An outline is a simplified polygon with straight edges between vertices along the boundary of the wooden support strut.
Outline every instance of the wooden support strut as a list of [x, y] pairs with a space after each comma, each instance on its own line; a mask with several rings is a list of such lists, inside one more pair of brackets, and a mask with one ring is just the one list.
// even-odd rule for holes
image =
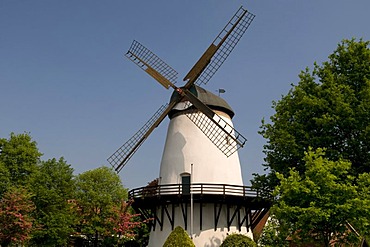
[[[186, 202], [184, 203], [180, 203], [182, 213], [184, 222], [185, 230], [187, 230], [187, 204]], [[185, 208], [184, 206], [185, 203]]]
[[248, 222], [250, 221], [248, 221], [249, 215], [249, 209], [246, 207], [244, 207], [244, 216], [241, 220], [239, 217], [239, 228], [240, 230], [243, 225], [245, 221], [245, 225], [247, 229], [248, 232], [249, 230], [249, 226]]
[[[240, 208], [241, 207], [237, 206], [232, 215], [230, 219], [229, 215], [230, 216], [228, 212], [228, 223], [227, 221], [228, 227], [228, 231], [230, 227], [236, 216], [240, 209]], [[228, 203], [228, 210], [231, 208]], [[239, 222], [238, 223], [240, 226]]]
[[203, 208], [202, 210], [203, 205], [201, 201], [199, 204], [199, 214], [200, 226], [200, 230], [202, 230], [202, 224], [203, 212]]
[[174, 227], [174, 205], [172, 204], [171, 208], [172, 206], [171, 216], [170, 214], [168, 210], [168, 209], [167, 205], [162, 205], [162, 209], [163, 207], [166, 214], [171, 225], [171, 228], [173, 231]]
[[162, 205], [161, 210], [161, 219], [160, 230], [162, 231], [163, 230], [164, 220], [164, 205]]
[[218, 212], [217, 211], [217, 204], [215, 201], [214, 206], [214, 223], [215, 221], [214, 228], [215, 232], [217, 229], [218, 222], [220, 217], [222, 207], [222, 203], [220, 203], [220, 206]]

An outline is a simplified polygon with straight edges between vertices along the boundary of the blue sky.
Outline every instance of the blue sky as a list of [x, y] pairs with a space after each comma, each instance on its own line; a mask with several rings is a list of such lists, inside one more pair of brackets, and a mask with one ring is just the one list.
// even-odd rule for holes
[[[11, 132], [20, 133], [29, 132], [38, 145], [44, 159], [64, 157], [74, 168], [76, 174], [108, 164], [106, 158], [137, 131], [161, 105], [167, 102], [171, 94], [139, 68], [123, 56], [134, 38], [145, 45], [179, 72], [180, 80], [184, 76], [236, 11], [242, 5], [257, 16], [231, 55], [205, 88], [213, 92], [222, 87], [227, 91], [222, 96], [235, 110], [234, 125], [248, 140], [246, 146], [239, 151], [244, 181], [248, 185], [253, 173], [263, 172], [263, 145], [266, 141], [257, 133], [262, 119], [273, 115], [272, 102], [288, 92], [291, 83], [298, 83], [298, 73], [307, 67], [312, 68], [314, 62], [322, 63], [342, 39], [359, 38], [370, 41], [370, 0], [321, 0], [299, 1], [295, 0], [223, 1], [218, 0], [184, 1], [126, 1], [68, 0], [62, 1], [36, 0], [30, 1], [0, 0], [0, 138], [8, 138]], [[167, 118], [153, 133], [122, 171], [120, 175], [125, 186], [131, 188], [143, 186], [158, 176], [168, 120]]]

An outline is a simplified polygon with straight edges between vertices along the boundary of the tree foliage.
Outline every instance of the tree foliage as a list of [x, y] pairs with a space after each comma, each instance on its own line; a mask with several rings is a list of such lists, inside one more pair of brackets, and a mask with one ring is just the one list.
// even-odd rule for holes
[[370, 220], [370, 194], [366, 194], [370, 184], [370, 174], [366, 173], [361, 175], [359, 185], [355, 185], [354, 178], [350, 173], [351, 167], [351, 163], [340, 159], [337, 161], [331, 161], [325, 158], [323, 150], [319, 149], [316, 152], [308, 151], [304, 159], [305, 165], [305, 172], [301, 174], [296, 169], [291, 169], [288, 176], [278, 173], [277, 176], [280, 181], [274, 192], [277, 200], [271, 211], [280, 221], [280, 233], [284, 233], [295, 241], [309, 243], [314, 239], [322, 246], [328, 246], [333, 243], [343, 243], [347, 245], [358, 241], [357, 237], [354, 232], [349, 230], [349, 224], [354, 224], [361, 225], [363, 230], [369, 232]]
[[32, 195], [30, 192], [30, 179], [37, 171], [37, 167], [41, 154], [38, 150], [36, 142], [34, 142], [28, 133], [20, 134], [11, 133], [9, 139], [4, 138], [0, 138], [0, 205], [0, 241], [2, 246], [6, 246], [11, 243], [17, 244], [22, 243], [31, 238], [31, 234], [34, 230], [33, 218], [32, 214], [34, 211], [35, 207], [31, 200]]
[[127, 198], [127, 191], [123, 186], [118, 175], [106, 166], [85, 172], [75, 177], [73, 173], [73, 169], [62, 157], [58, 160], [54, 158], [46, 161], [41, 160], [41, 154], [37, 148], [37, 144], [28, 133], [20, 134], [11, 133], [9, 138], [0, 138], [0, 245], [5, 246], [12, 244], [24, 244], [26, 240], [30, 246], [66, 246], [70, 236], [79, 233], [86, 235], [91, 239], [95, 237], [95, 246], [97, 246], [98, 237], [105, 241], [107, 239], [111, 240], [113, 236], [124, 236], [118, 239], [122, 242], [129, 239], [138, 243], [142, 241], [134, 238], [139, 233], [144, 236], [148, 231], [140, 220], [137, 214], [132, 214], [128, 204], [123, 201]]
[[25, 188], [21, 187], [17, 188], [12, 186], [8, 191], [4, 193], [0, 201], [0, 246], [6, 247], [11, 244], [15, 245], [24, 243], [31, 238], [31, 234], [34, 229], [33, 218], [30, 214], [34, 209], [34, 205], [31, 199], [31, 195]]
[[67, 240], [71, 233], [75, 231], [74, 226], [76, 225], [77, 221], [76, 215], [77, 209], [71, 202], [75, 197], [75, 184], [73, 178], [73, 170], [62, 157], [59, 160], [51, 159], [40, 163], [38, 171], [33, 177], [31, 182], [32, 190], [35, 195], [33, 199], [36, 206], [35, 216], [37, 221], [40, 226], [39, 230], [35, 232], [32, 241], [36, 246], [63, 246], [67, 245]]
[[280, 224], [279, 220], [274, 216], [276, 215], [270, 215], [270, 216], [263, 229], [262, 233], [258, 239], [258, 246], [271, 247], [284, 247], [288, 245], [287, 240], [287, 234], [281, 233], [279, 227], [280, 229]]
[[358, 207], [360, 207], [369, 214], [365, 215], [366, 218], [362, 217], [357, 218], [353, 223], [354, 227], [361, 233], [363, 234], [362, 236], [366, 238], [368, 240], [370, 240], [370, 214], [369, 216], [370, 208], [370, 173], [362, 173], [364, 174], [360, 174], [358, 179], [357, 180], [357, 189], [358, 197], [356, 201]]
[[[1, 197], [1, 196], [7, 189], [10, 185], [10, 173], [5, 164], [0, 160], [0, 194], [0, 199]], [[1, 157], [1, 153], [0, 155]]]
[[257, 245], [252, 239], [245, 235], [241, 234], [231, 234], [229, 235], [228, 235], [220, 246], [221, 247], [257, 247]]
[[39, 161], [42, 154], [39, 151], [37, 147], [37, 142], [33, 141], [30, 135], [26, 133], [22, 134], [17, 134], [11, 133], [9, 139], [3, 138], [0, 139], [0, 174], [4, 176], [4, 181], [0, 182], [0, 197], [2, 192], [6, 191], [6, 186], [28, 186], [30, 177], [37, 171], [37, 165]]
[[349, 160], [352, 164], [351, 174], [356, 175], [370, 171], [370, 54], [369, 43], [362, 40], [358, 41], [352, 40], [343, 40], [329, 57], [329, 60], [321, 65], [315, 64], [312, 72], [307, 69], [299, 74], [300, 81], [297, 85], [293, 85], [292, 89], [281, 100], [272, 103], [276, 113], [270, 117], [271, 123], [263, 121], [260, 132], [268, 142], [264, 147], [266, 167], [271, 172], [266, 175], [255, 175], [254, 186], [272, 189], [278, 182], [274, 173], [278, 172], [285, 175], [289, 173], [290, 168], [294, 167], [299, 172], [304, 172], [305, 167], [303, 159], [304, 153], [309, 147], [326, 149], [326, 157], [333, 161], [337, 161], [341, 158]]
[[140, 227], [142, 223], [141, 221], [137, 221], [135, 220], [139, 215], [140, 214], [135, 214], [131, 212], [130, 213], [130, 208], [133, 201], [127, 201], [122, 200], [122, 202], [118, 205], [113, 207], [114, 214], [113, 215], [110, 219], [113, 225], [113, 231], [115, 236], [116, 236], [118, 245], [119, 244], [123, 244], [122, 243], [134, 240], [137, 234], [135, 231], [135, 229]]
[[[73, 199], [75, 190], [73, 178], [73, 169], [61, 158], [58, 162], [55, 158], [47, 161], [40, 161], [41, 154], [37, 148], [37, 144], [28, 133], [18, 134], [11, 133], [9, 139], [4, 138], [0, 139], [0, 174], [2, 178], [0, 181], [0, 198], [10, 193], [15, 193], [11, 188], [18, 187], [24, 187], [27, 191], [32, 193], [32, 200], [34, 207], [23, 214], [23, 218], [35, 218], [34, 223], [38, 226], [32, 232], [30, 243], [39, 246], [59, 246], [66, 245], [69, 235], [73, 232], [74, 216], [73, 208], [68, 204], [68, 200]], [[0, 227], [0, 232], [4, 232], [5, 230]]]
[[112, 224], [111, 218], [115, 216], [114, 208], [121, 205], [122, 200], [127, 199], [127, 191], [123, 186], [119, 177], [112, 169], [105, 167], [101, 167], [96, 169], [87, 171], [77, 176], [76, 181], [77, 190], [76, 195], [76, 202], [79, 208], [79, 212], [81, 220], [81, 232], [88, 234], [94, 234], [96, 241], [99, 235], [107, 236], [112, 234], [114, 226]]
[[167, 238], [163, 246], [164, 247], [195, 247], [194, 243], [192, 241], [185, 230], [182, 227], [178, 226], [170, 233], [170, 234]]

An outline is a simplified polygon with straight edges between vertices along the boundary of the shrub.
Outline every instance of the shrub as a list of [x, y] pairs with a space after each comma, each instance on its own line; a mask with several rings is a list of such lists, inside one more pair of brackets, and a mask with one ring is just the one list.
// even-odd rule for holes
[[177, 226], [171, 233], [166, 240], [163, 246], [164, 247], [195, 247], [195, 246], [185, 230], [182, 227], [178, 226]]
[[223, 242], [220, 247], [257, 247], [257, 245], [252, 239], [247, 236], [240, 234], [231, 234], [227, 236]]

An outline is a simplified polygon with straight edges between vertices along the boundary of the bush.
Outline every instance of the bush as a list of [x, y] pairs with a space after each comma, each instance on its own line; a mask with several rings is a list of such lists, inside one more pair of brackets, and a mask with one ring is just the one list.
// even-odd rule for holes
[[195, 246], [185, 230], [182, 227], [178, 226], [177, 226], [171, 233], [166, 240], [163, 246], [164, 247], [195, 247]]
[[257, 244], [250, 238], [244, 235], [240, 234], [230, 234], [232, 235], [228, 235], [223, 242], [220, 247], [257, 247]]

